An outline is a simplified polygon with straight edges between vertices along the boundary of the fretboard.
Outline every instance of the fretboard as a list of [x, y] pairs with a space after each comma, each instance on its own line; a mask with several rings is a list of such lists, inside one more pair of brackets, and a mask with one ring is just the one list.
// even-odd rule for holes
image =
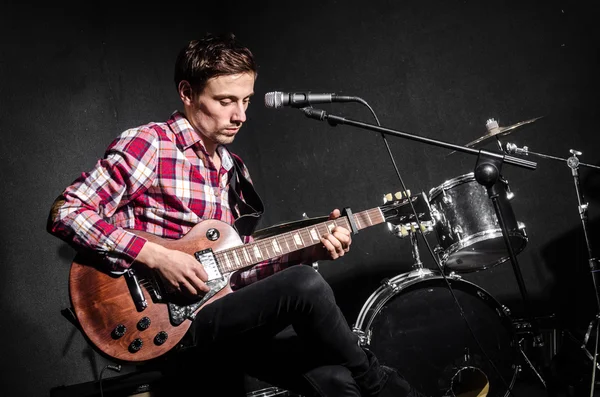
[[[351, 230], [348, 217], [344, 216], [330, 220], [307, 227], [294, 230], [275, 236], [259, 240], [252, 243], [216, 252], [215, 255], [219, 269], [223, 273], [227, 273], [247, 267], [252, 265], [306, 248], [320, 243], [321, 236], [329, 233], [334, 227], [339, 226]], [[385, 219], [379, 207], [352, 214], [357, 230], [383, 223]]]

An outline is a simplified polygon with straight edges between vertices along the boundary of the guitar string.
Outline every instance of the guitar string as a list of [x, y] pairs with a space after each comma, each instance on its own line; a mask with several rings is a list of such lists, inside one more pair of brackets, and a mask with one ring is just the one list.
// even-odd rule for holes
[[[311, 235], [311, 228], [317, 229], [321, 236], [329, 231], [327, 224], [332, 223], [336, 226], [348, 227], [349, 220], [345, 217], [321, 223], [308, 227], [284, 233], [276, 238], [264, 241], [260, 240], [256, 242], [242, 246], [234, 247], [217, 252], [215, 255], [223, 270], [229, 272], [244, 267], [285, 254], [318, 244], [321, 241], [315, 241]], [[379, 208], [367, 210], [354, 214], [355, 220], [359, 226], [361, 220], [370, 226], [384, 222], [381, 212]], [[254, 252], [255, 247], [262, 253], [266, 252], [268, 256], [262, 255], [260, 260]], [[252, 261], [248, 262], [245, 255], [237, 254], [237, 252], [244, 250], [248, 256]], [[279, 253], [273, 247], [273, 241], [277, 241], [277, 245], [281, 248]], [[299, 236], [304, 243], [299, 246], [296, 242], [296, 236]], [[283, 245], [278, 241], [283, 242], [288, 248], [287, 252], [280, 251]], [[289, 250], [290, 245], [294, 246], [294, 249]], [[272, 251], [275, 255], [270, 255], [268, 251]], [[306, 240], [310, 241], [310, 245], [305, 243]], [[373, 223], [373, 218], [376, 218], [377, 222]], [[227, 265], [227, 263], [233, 263], [236, 265]], [[369, 221], [365, 222], [365, 217]], [[365, 227], [359, 227], [360, 230]], [[228, 253], [231, 257], [227, 257]]]

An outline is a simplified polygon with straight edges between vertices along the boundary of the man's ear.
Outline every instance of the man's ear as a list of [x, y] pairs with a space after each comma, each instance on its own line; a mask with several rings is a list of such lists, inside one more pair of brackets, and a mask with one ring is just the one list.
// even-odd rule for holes
[[191, 86], [188, 81], [184, 80], [182, 80], [179, 84], [178, 89], [181, 101], [186, 105], [191, 105], [193, 92]]

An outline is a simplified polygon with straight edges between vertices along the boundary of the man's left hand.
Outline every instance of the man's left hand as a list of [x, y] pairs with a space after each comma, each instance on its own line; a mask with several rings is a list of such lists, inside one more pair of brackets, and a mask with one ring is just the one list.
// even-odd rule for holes
[[[308, 254], [305, 263], [310, 261], [315, 262], [321, 260], [334, 260], [339, 258], [349, 251], [352, 240], [350, 231], [343, 227], [337, 226], [330, 231], [330, 233], [321, 236], [321, 241], [322, 245], [315, 246]], [[339, 209], [335, 209], [330, 213], [329, 218], [331, 220], [341, 217], [341, 213]]]

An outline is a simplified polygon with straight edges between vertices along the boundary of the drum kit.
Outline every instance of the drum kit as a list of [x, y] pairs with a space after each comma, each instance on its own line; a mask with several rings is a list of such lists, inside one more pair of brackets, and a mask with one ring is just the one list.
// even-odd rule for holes
[[[362, 346], [374, 351], [381, 363], [396, 368], [415, 387], [427, 395], [438, 397], [503, 397], [510, 396], [523, 362], [527, 364], [546, 388], [546, 383], [527, 356], [518, 337], [510, 310], [482, 288], [462, 278], [461, 274], [484, 270], [511, 261], [528, 312], [528, 298], [515, 256], [524, 249], [528, 241], [525, 225], [517, 220], [510, 203], [514, 196], [507, 181], [500, 175], [494, 185], [496, 195], [494, 203], [490, 200], [489, 187], [483, 186], [473, 172], [453, 178], [431, 189], [428, 196], [430, 214], [429, 221], [400, 225], [389, 225], [392, 233], [398, 237], [410, 239], [414, 262], [412, 270], [383, 281], [364, 303], [352, 328]], [[570, 150], [571, 156], [567, 159], [532, 152], [526, 147], [520, 148], [511, 143], [503, 144], [499, 138], [509, 135], [518, 128], [536, 121], [539, 117], [502, 128], [493, 118], [487, 121], [487, 134], [465, 145], [474, 148], [495, 140], [502, 154], [533, 155], [566, 162], [573, 176], [592, 270], [596, 268], [586, 231], [587, 209], [579, 184], [579, 166], [600, 169], [600, 167], [579, 162], [580, 151]], [[438, 245], [431, 251], [438, 266], [435, 270], [424, 268], [420, 256], [417, 236], [434, 232]], [[544, 345], [535, 321], [529, 312], [534, 346]], [[594, 318], [589, 328], [599, 325]]]

